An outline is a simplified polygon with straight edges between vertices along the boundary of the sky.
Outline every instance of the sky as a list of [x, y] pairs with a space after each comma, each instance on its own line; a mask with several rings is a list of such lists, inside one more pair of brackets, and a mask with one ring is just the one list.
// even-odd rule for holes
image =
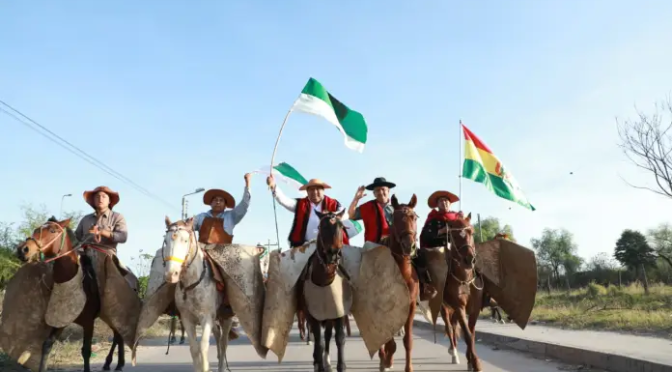
[[[65, 193], [64, 209], [91, 212], [81, 193], [103, 184], [121, 192], [121, 203], [114, 209], [127, 217], [129, 241], [118, 249], [123, 261], [160, 249], [165, 230], [164, 217], [179, 219], [181, 196], [198, 188], [224, 188], [241, 200], [245, 173], [268, 165], [282, 120], [310, 76], [317, 79], [337, 98], [365, 116], [370, 132], [363, 154], [345, 148], [342, 135], [324, 119], [299, 113], [290, 116], [275, 158], [295, 166], [306, 178], [321, 178], [334, 187], [327, 193], [348, 206], [357, 189], [380, 175], [398, 184], [393, 193], [404, 203], [416, 194], [421, 225], [429, 211], [425, 200], [440, 188], [458, 193], [460, 162], [459, 119], [494, 151], [537, 209], [533, 212], [494, 195], [479, 184], [463, 179], [461, 209], [483, 218], [493, 216], [512, 226], [517, 240], [526, 246], [546, 228], [565, 228], [573, 233], [581, 256], [589, 258], [601, 252], [611, 252], [623, 228], [648, 229], [670, 219], [664, 197], [628, 186], [622, 178], [641, 185], [653, 185], [653, 177], [634, 168], [618, 147], [617, 120], [635, 119], [636, 107], [652, 114], [655, 103], [669, 96], [672, 88], [672, 50], [670, 46], [672, 1], [568, 0], [485, 2], [427, 1], [169, 1], [62, 2], [14, 0], [0, 3], [0, 98], [173, 206], [167, 206], [86, 162], [4, 114], [0, 116], [0, 151], [3, 179], [0, 196], [0, 221], [20, 221], [22, 203], [43, 204], [56, 215]], [[251, 244], [276, 240], [272, 198], [262, 175], [254, 175], [250, 210], [234, 232], [236, 242]], [[285, 246], [293, 215], [277, 207], [281, 244]], [[208, 210], [200, 194], [189, 197], [189, 215]], [[284, 186], [285, 193], [295, 197], [303, 194]], [[363, 233], [352, 244], [362, 244]]]

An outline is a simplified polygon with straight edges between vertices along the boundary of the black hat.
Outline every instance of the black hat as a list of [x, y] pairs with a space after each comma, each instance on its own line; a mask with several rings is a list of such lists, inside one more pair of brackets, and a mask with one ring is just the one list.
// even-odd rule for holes
[[393, 188], [397, 185], [395, 183], [389, 182], [383, 177], [378, 177], [374, 179], [373, 183], [367, 186], [366, 187], [367, 190], [373, 190], [377, 187], [386, 187]]

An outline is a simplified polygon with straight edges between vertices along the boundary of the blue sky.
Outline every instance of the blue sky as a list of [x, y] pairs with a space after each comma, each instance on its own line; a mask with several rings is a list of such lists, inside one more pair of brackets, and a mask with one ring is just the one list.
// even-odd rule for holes
[[[243, 174], [269, 162], [281, 120], [309, 77], [317, 78], [339, 99], [365, 115], [369, 125], [369, 140], [363, 155], [347, 149], [338, 130], [319, 118], [297, 114], [291, 117], [279, 146], [277, 160], [289, 162], [308, 178], [320, 177], [335, 187], [328, 193], [348, 205], [358, 186], [383, 175], [399, 185], [394, 191], [403, 202], [416, 193], [422, 222], [427, 213], [426, 198], [436, 189], [458, 190], [459, 148], [458, 123], [460, 119], [496, 152], [538, 210], [534, 213], [491, 194], [482, 185], [464, 180], [462, 209], [511, 224], [518, 239], [525, 245], [545, 227], [566, 228], [574, 233], [581, 255], [588, 258], [602, 251], [611, 251], [623, 228], [646, 229], [668, 220], [665, 198], [629, 187], [618, 176], [650, 186], [653, 180], [630, 165], [617, 147], [616, 118], [635, 117], [634, 106], [651, 111], [654, 103], [670, 95], [672, 84], [672, 52], [669, 47], [672, 3], [665, 1], [513, 1], [470, 4], [454, 1], [247, 1], [142, 1], [89, 2], [13, 1], [0, 4], [0, 98], [179, 208], [181, 196], [198, 187], [227, 189], [239, 200], [243, 193]], [[161, 246], [165, 214], [178, 219], [180, 209], [170, 209], [101, 171], [6, 116], [0, 114], [0, 150], [5, 178], [0, 196], [0, 221], [18, 221], [21, 203], [45, 204], [57, 214], [62, 194], [72, 193], [64, 208], [89, 211], [80, 193], [104, 183], [122, 193], [118, 211], [125, 215], [130, 226], [129, 242], [120, 248], [121, 259], [128, 260], [141, 249], [153, 252]], [[272, 201], [262, 176], [253, 178], [251, 210], [235, 231], [235, 241], [252, 244], [275, 238]], [[291, 224], [291, 214], [278, 209], [282, 244]], [[190, 197], [190, 214], [206, 210], [199, 196]]]

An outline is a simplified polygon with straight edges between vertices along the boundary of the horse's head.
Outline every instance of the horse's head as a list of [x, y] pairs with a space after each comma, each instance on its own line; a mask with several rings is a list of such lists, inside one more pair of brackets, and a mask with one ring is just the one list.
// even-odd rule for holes
[[471, 218], [471, 212], [467, 217], [463, 217], [460, 213], [458, 218], [448, 223], [449, 242], [451, 243], [451, 255], [453, 260], [460, 266], [466, 269], [472, 269], [474, 266], [476, 257], [476, 253], [474, 239], [474, 229], [470, 222]]
[[173, 284], [178, 282], [183, 268], [191, 257], [190, 256], [194, 257], [197, 253], [198, 245], [193, 229], [193, 218], [190, 218], [185, 221], [180, 220], [173, 224], [166, 215], [165, 222], [167, 228], [162, 250], [165, 271], [164, 276], [166, 282]]
[[70, 218], [59, 222], [55, 217], [51, 217], [47, 222], [33, 230], [32, 234], [22, 243], [16, 247], [16, 254], [19, 259], [24, 262], [36, 261], [40, 259], [40, 254], [50, 257], [65, 253], [72, 248], [69, 234], [72, 234], [69, 230]]
[[403, 257], [404, 256], [410, 256], [416, 248], [417, 234], [417, 219], [418, 217], [414, 210], [417, 203], [417, 198], [414, 193], [409, 203], [407, 204], [400, 204], [394, 194], [390, 200], [394, 209], [393, 217], [393, 221], [390, 233], [392, 240], [401, 247]]
[[322, 213], [315, 211], [320, 220], [318, 228], [317, 245], [317, 249], [322, 251], [318, 253], [320, 254], [325, 264], [337, 264], [341, 258], [342, 254], [344, 228], [341, 219], [345, 213], [345, 209], [337, 213], [331, 212]]

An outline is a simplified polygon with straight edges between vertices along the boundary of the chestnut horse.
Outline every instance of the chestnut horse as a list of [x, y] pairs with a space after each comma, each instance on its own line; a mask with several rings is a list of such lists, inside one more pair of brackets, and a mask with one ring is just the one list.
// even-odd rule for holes
[[[413, 338], [412, 331], [416, 308], [416, 302], [419, 292], [419, 279], [411, 261], [417, 247], [417, 215], [414, 210], [417, 203], [417, 198], [414, 193], [408, 204], [399, 204], [395, 194], [391, 197], [391, 203], [394, 208], [393, 219], [389, 237], [385, 238], [383, 244], [388, 246], [401, 272], [402, 276], [408, 287], [410, 295], [410, 300], [408, 317], [404, 327], [404, 334], [403, 339], [406, 352], [406, 359], [405, 372], [413, 372], [412, 357]], [[384, 371], [393, 367], [393, 356], [396, 350], [396, 341], [391, 338], [379, 351], [380, 365], [379, 370]]]
[[[313, 362], [315, 372], [325, 372], [330, 369], [329, 346], [333, 331], [335, 327], [335, 338], [338, 351], [337, 371], [342, 372], [346, 369], [344, 349], [345, 343], [345, 337], [343, 317], [321, 321], [313, 318], [308, 309], [303, 293], [303, 284], [305, 280], [311, 280], [313, 284], [322, 287], [329, 286], [334, 280], [338, 270], [343, 274], [346, 280], [350, 279], [341, 264], [344, 229], [341, 219], [345, 212], [345, 209], [339, 213], [328, 212], [324, 213], [316, 212], [320, 220], [316, 242], [316, 251], [311, 257], [305, 269], [305, 273], [312, 272], [310, 276], [303, 276], [304, 280], [299, 280], [298, 297], [298, 307], [305, 316], [308, 327], [313, 336], [314, 343]], [[321, 333], [323, 326], [325, 329], [323, 341]]]
[[[457, 324], [459, 323], [467, 345], [466, 356], [469, 370], [476, 371], [482, 371], [481, 362], [475, 351], [475, 326], [482, 309], [483, 299], [483, 280], [478, 275], [475, 269], [476, 253], [475, 245], [473, 236], [474, 230], [471, 224], [471, 212], [467, 217], [448, 222], [448, 238], [452, 249], [446, 250], [448, 269], [448, 273], [443, 293], [443, 305], [442, 314], [451, 343], [449, 351], [453, 357], [453, 364], [460, 364], [457, 355]], [[446, 322], [446, 318], [450, 319], [450, 322]]]
[[[21, 261], [26, 262], [39, 259], [40, 255], [45, 255], [45, 262], [53, 261], [53, 278], [55, 283], [64, 283], [74, 278], [78, 270], [78, 253], [73, 244], [76, 240], [74, 233], [69, 227], [70, 219], [58, 221], [52, 216], [47, 222], [34, 230], [31, 236], [27, 238], [25, 242], [17, 246], [17, 256]], [[84, 272], [83, 281], [83, 288], [86, 295], [86, 302], [82, 311], [74, 322], [83, 328], [83, 344], [81, 352], [84, 363], [84, 372], [90, 372], [91, 345], [93, 336], [95, 320], [100, 316], [101, 304], [96, 275], [93, 269], [90, 257], [81, 254], [80, 261]], [[122, 371], [125, 364], [125, 358], [124, 341], [120, 334], [113, 329], [114, 341], [103, 369], [109, 370], [115, 346], [118, 345], [118, 361], [115, 371]], [[46, 372], [46, 363], [55, 340], [60, 336], [64, 328], [53, 328], [50, 334], [43, 344], [39, 372]]]

